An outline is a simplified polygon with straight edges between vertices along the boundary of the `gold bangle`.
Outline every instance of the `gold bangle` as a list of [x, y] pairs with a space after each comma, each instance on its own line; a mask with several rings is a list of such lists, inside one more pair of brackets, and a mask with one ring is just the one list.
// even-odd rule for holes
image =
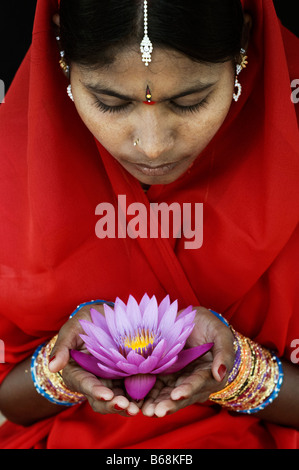
[[62, 377], [61, 372], [55, 373], [50, 372], [48, 367], [49, 363], [49, 358], [57, 338], [57, 334], [54, 338], [47, 343], [39, 347], [33, 355], [31, 365], [31, 375], [37, 392], [46, 398], [51, 402], [56, 404], [68, 406], [76, 405], [86, 400], [85, 396], [77, 392], [71, 391], [65, 384]]
[[232, 328], [237, 344], [238, 357], [236, 357], [234, 366], [229, 376], [235, 377], [232, 381], [228, 381], [223, 389], [210, 395], [209, 400], [231, 410], [239, 412], [252, 413], [262, 409], [276, 398], [279, 392], [283, 377], [280, 361], [271, 352], [249, 339], [236, 332]]

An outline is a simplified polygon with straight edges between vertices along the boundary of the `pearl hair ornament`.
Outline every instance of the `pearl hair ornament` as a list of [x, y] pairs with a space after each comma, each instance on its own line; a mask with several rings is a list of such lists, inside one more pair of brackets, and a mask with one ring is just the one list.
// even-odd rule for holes
[[140, 45], [140, 49], [142, 54], [142, 62], [144, 62], [146, 67], [147, 66], [148, 66], [152, 59], [151, 60], [151, 55], [153, 51], [153, 45], [149, 38], [148, 33], [148, 4], [147, 0], [145, 0], [144, 3], [144, 36], [142, 41]]

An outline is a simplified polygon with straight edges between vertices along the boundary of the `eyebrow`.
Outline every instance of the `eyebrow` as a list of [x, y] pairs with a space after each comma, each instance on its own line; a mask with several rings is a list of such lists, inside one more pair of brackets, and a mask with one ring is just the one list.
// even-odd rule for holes
[[[84, 83], [82, 82], [85, 87], [90, 91], [97, 94], [103, 94], [114, 97], [126, 101], [139, 101], [135, 97], [122, 94], [110, 89], [110, 88], [96, 84]], [[165, 98], [159, 102], [167, 101], [171, 101], [190, 95], [207, 90], [214, 86], [217, 82], [217, 81], [205, 84], [196, 85], [191, 88], [185, 90], [173, 96]]]

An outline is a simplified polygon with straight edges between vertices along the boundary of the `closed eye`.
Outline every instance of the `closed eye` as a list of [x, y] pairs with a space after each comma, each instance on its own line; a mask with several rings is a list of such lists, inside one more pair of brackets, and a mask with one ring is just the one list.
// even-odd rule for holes
[[[180, 105], [173, 101], [170, 102], [170, 106], [177, 112], [184, 114], [189, 113], [194, 113], [198, 112], [202, 108], [207, 107], [209, 95], [198, 103], [191, 105], [186, 106]], [[111, 106], [104, 103], [97, 98], [94, 104], [97, 108], [99, 108], [101, 112], [106, 113], [110, 113], [112, 114], [117, 113], [128, 112], [130, 108], [133, 104], [132, 102], [128, 102], [121, 105]]]
[[97, 108], [98, 108], [104, 113], [119, 113], [128, 110], [128, 107], [130, 107], [132, 103], [130, 102], [120, 105], [114, 106], [110, 106], [105, 104], [98, 99], [97, 98], [94, 104]]
[[195, 113], [199, 111], [202, 108], [206, 107], [208, 103], [208, 97], [206, 97], [200, 102], [196, 104], [192, 105], [184, 106], [176, 104], [178, 103], [172, 102], [170, 103], [173, 108], [177, 111], [184, 114], [185, 113]]

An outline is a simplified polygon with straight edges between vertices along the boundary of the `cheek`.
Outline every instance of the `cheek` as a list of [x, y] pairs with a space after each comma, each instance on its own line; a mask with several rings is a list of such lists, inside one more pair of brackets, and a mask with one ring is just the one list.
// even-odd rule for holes
[[193, 148], [198, 152], [201, 152], [205, 148], [218, 132], [226, 118], [230, 108], [230, 103], [228, 103], [226, 107], [222, 108], [221, 110], [213, 108], [208, 110], [204, 113], [200, 114], [198, 118], [190, 120], [189, 123], [184, 125], [181, 129], [181, 137], [187, 145]]
[[80, 117], [86, 126], [96, 139], [101, 142], [104, 146], [111, 147], [119, 145], [121, 141], [125, 138], [126, 133], [127, 133], [125, 125], [115, 125], [116, 120], [112, 116], [101, 113], [95, 108], [95, 109], [83, 105], [83, 107], [79, 101], [76, 105], [77, 111]]

